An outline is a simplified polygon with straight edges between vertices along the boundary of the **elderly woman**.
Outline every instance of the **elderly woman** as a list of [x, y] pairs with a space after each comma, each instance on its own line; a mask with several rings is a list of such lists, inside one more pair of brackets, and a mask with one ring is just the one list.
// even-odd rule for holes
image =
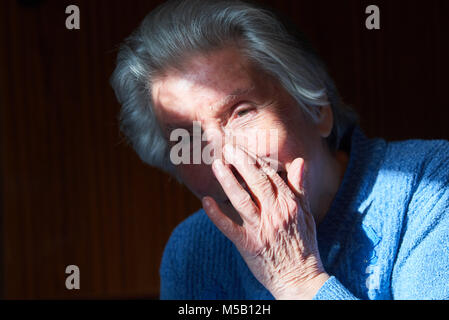
[[[356, 116], [340, 99], [337, 91], [322, 63], [300, 35], [291, 33], [272, 13], [256, 6], [236, 1], [196, 1], [166, 2], [149, 14], [137, 30], [121, 47], [111, 83], [122, 106], [121, 128], [139, 155], [146, 163], [163, 169], [178, 178], [202, 201], [203, 209], [192, 215], [175, 229], [165, 249], [160, 270], [162, 299], [449, 299], [449, 145], [447, 141], [409, 141], [389, 143], [381, 139], [367, 139], [356, 125]], [[170, 156], [173, 146], [172, 129], [192, 129], [194, 123], [201, 127], [200, 149], [210, 147], [213, 161], [176, 162]], [[254, 132], [274, 132], [275, 142], [270, 142]]]

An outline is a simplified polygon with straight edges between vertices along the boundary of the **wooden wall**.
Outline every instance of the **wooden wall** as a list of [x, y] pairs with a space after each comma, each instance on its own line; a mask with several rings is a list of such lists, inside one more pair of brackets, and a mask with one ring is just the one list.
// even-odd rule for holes
[[[159, 287], [158, 269], [163, 248], [173, 228], [186, 217], [201, 206], [187, 190], [159, 171], [143, 164], [119, 134], [117, 122], [118, 105], [108, 81], [114, 67], [117, 46], [160, 1], [138, 0], [17, 1], [7, 0], [0, 3], [0, 298], [12, 299], [83, 298], [157, 298]], [[304, 30], [325, 60], [344, 97], [361, 115], [362, 127], [369, 136], [382, 136], [389, 139], [424, 138], [449, 138], [449, 109], [447, 94], [449, 86], [448, 0], [419, 1], [327, 1], [323, 0], [281, 1], [262, 1], [272, 5], [291, 17]], [[365, 27], [365, 7], [376, 3], [381, 9], [381, 31], [368, 31]], [[81, 273], [81, 289], [68, 291], [65, 287], [65, 267], [71, 264], [79, 265]], [[81, 12], [81, 30], [65, 29], [65, 7], [77, 3]]]

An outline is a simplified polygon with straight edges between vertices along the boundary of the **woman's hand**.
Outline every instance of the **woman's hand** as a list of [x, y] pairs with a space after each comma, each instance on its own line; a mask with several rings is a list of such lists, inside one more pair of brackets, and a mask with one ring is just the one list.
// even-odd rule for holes
[[302, 180], [304, 161], [300, 158], [295, 159], [290, 166], [288, 172], [288, 184], [265, 162], [261, 159], [248, 160], [251, 156], [240, 148], [227, 145], [224, 150], [225, 160], [233, 166], [244, 179], [250, 193], [242, 187], [228, 166], [224, 165], [222, 160], [218, 159], [214, 161], [213, 166], [214, 173], [231, 203], [240, 215], [244, 222], [242, 226], [235, 223], [222, 212], [215, 201], [209, 197], [203, 197], [203, 206], [209, 217], [218, 228], [234, 243], [253, 274], [271, 293], [277, 299], [311, 299], [329, 277], [325, 272], [320, 259], [316, 238], [315, 222], [311, 214], [307, 199], [302, 189]]

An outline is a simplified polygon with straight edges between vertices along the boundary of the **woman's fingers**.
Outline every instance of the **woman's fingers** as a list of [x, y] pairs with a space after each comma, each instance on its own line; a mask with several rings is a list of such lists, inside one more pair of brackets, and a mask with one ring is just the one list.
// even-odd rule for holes
[[296, 214], [297, 196], [303, 195], [302, 183], [302, 179], [304, 164], [304, 160], [300, 158], [295, 159], [289, 167], [288, 174], [288, 180], [286, 183], [273, 168], [265, 161], [259, 158], [256, 159], [240, 148], [227, 145], [224, 150], [225, 160], [233, 166], [239, 173], [245, 181], [246, 185], [256, 201], [257, 206], [253, 201], [250, 195], [239, 182], [230, 168], [224, 165], [223, 161], [219, 159], [215, 160], [212, 166], [216, 177], [234, 208], [239, 212], [242, 219], [251, 226], [257, 226], [260, 222], [262, 212], [269, 213], [274, 222], [277, 218], [273, 213], [279, 211], [278, 208], [284, 208], [278, 218], [283, 221], [286, 217]]
[[252, 200], [249, 194], [242, 186], [232, 172], [229, 167], [225, 166], [221, 159], [216, 159], [213, 163], [212, 167], [215, 175], [217, 179], [222, 187], [228, 198], [234, 207], [240, 214], [241, 218], [247, 223], [254, 224], [258, 222], [259, 218], [259, 210]]
[[251, 192], [258, 202], [259, 206], [265, 204], [268, 206], [272, 206], [275, 202], [275, 190], [274, 190], [270, 180], [265, 172], [260, 168], [258, 168], [257, 161], [242, 149], [237, 147], [234, 147], [229, 144], [225, 146], [224, 151], [225, 160], [234, 166], [244, 180]]
[[300, 195], [304, 195], [303, 188], [303, 182], [304, 164], [304, 160], [301, 158], [296, 158], [290, 165], [288, 169], [288, 173], [287, 176], [289, 186], [298, 196]]
[[244, 228], [240, 226], [224, 214], [219, 207], [213, 198], [209, 197], [203, 197], [202, 200], [203, 207], [206, 213], [211, 220], [224, 235], [231, 241], [236, 244], [240, 243], [241, 240], [245, 232]]
[[295, 198], [294, 194], [287, 184], [280, 176], [265, 160], [258, 158], [257, 161], [261, 168], [267, 175], [272, 182], [276, 189], [276, 192], [277, 196], [283, 195], [290, 198]]

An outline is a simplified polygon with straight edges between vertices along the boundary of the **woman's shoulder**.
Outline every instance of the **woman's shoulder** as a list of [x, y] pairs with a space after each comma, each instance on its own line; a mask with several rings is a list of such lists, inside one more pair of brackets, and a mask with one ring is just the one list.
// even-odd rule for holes
[[405, 168], [411, 167], [414, 168], [421, 168], [427, 170], [432, 170], [441, 166], [441, 164], [447, 165], [449, 158], [449, 141], [445, 140], [425, 140], [413, 139], [415, 140], [394, 141], [388, 143], [385, 156], [385, 164]]
[[436, 196], [449, 192], [449, 141], [445, 140], [405, 140], [387, 143], [386, 151], [378, 174], [378, 180], [382, 181], [386, 190], [390, 192], [392, 196], [405, 194], [404, 197], [409, 208], [409, 214], [415, 202], [419, 202], [421, 207], [425, 203], [430, 205], [441, 198]]

